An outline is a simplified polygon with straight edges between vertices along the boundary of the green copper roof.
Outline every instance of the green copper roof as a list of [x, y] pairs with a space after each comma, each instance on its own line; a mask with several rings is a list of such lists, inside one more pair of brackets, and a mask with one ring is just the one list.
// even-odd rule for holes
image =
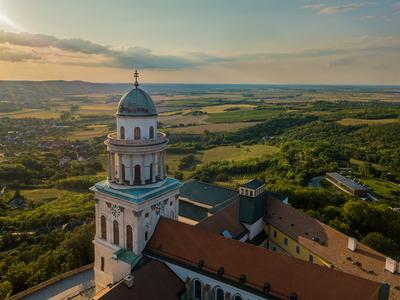
[[196, 221], [200, 221], [208, 217], [208, 211], [207, 209], [193, 204], [185, 201], [179, 201], [179, 216], [191, 219]]
[[266, 214], [267, 210], [267, 195], [265, 191], [256, 197], [251, 197], [240, 195], [240, 201], [239, 216], [240, 222], [248, 224], [252, 224], [261, 218]]
[[181, 185], [180, 181], [173, 178], [167, 177], [161, 185], [152, 187], [143, 186], [130, 189], [114, 189], [107, 180], [96, 183], [94, 187], [90, 188], [92, 191], [105, 193], [113, 197], [135, 203], [140, 203], [147, 200], [157, 196], [160, 196], [167, 193], [180, 187]]
[[204, 204], [209, 206], [214, 207], [222, 205], [221, 207], [237, 199], [238, 195], [237, 191], [214, 185], [194, 180], [189, 180], [184, 183], [180, 190], [181, 197], [190, 199], [190, 200]]
[[120, 249], [113, 253], [113, 257], [112, 258], [116, 260], [121, 260], [131, 265], [140, 257], [128, 249], [120, 248], [122, 249]]
[[156, 108], [150, 95], [141, 89], [136, 87], [129, 92], [123, 95], [121, 98], [118, 106], [117, 115], [124, 116], [153, 116], [157, 115]]

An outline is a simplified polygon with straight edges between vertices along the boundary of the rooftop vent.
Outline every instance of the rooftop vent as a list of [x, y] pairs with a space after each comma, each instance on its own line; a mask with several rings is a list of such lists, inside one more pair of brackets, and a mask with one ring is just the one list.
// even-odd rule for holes
[[198, 266], [201, 270], [204, 266], [204, 260], [202, 259], [200, 259], [198, 263]]
[[385, 270], [386, 270], [392, 273], [395, 273], [397, 269], [397, 262], [394, 260], [388, 257], [386, 259], [385, 266]]
[[357, 244], [357, 240], [355, 238], [349, 237], [348, 242], [348, 249], [354, 252], [355, 250], [356, 252]]
[[222, 265], [218, 270], [218, 274], [219, 276], [223, 276], [224, 272], [224, 268]]
[[271, 288], [270, 284], [267, 282], [264, 284], [263, 290], [264, 294], [268, 294], [270, 292]]
[[129, 275], [125, 277], [124, 280], [125, 283], [128, 288], [132, 288], [134, 285], [134, 277], [133, 275]]
[[245, 274], [241, 274], [239, 279], [239, 283], [241, 284], [245, 284], [246, 280], [246, 275]]

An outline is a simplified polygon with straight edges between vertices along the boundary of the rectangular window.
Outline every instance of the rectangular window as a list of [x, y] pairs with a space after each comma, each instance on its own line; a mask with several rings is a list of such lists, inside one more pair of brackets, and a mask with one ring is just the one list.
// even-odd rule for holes
[[299, 254], [300, 254], [300, 246], [298, 245], [296, 245], [296, 253]]
[[284, 243], [287, 247], [288, 245], [288, 238], [285, 237], [284, 239]]
[[105, 265], [105, 261], [104, 257], [101, 257], [101, 266], [100, 267], [101, 271], [104, 271]]
[[313, 255], [309, 255], [309, 262], [313, 263], [314, 262], [314, 258]]
[[275, 229], [273, 232], [273, 237], [276, 238], [277, 236], [277, 231]]
[[146, 219], [149, 215], [149, 213], [145, 213], [145, 217]]
[[148, 232], [146, 230], [145, 235], [145, 241], [149, 240], [148, 239]]

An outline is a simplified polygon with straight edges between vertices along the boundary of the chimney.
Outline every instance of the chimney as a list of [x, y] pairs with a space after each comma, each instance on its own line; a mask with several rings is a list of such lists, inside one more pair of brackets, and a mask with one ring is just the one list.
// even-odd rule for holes
[[349, 237], [348, 242], [348, 249], [354, 252], [356, 251], [357, 245], [357, 240], [355, 238]]
[[124, 280], [124, 281], [128, 288], [132, 288], [134, 284], [134, 277], [133, 275], [129, 275], [125, 277]]
[[385, 270], [386, 270], [394, 274], [395, 272], [396, 274], [397, 266], [397, 262], [394, 260], [388, 257], [386, 259], [385, 266]]

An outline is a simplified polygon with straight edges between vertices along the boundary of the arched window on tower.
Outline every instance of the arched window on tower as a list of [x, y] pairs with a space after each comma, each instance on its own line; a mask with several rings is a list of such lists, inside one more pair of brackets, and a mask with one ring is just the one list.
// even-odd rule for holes
[[101, 216], [101, 239], [107, 240], [107, 231], [106, 218], [105, 216]]
[[139, 127], [135, 127], [134, 130], [134, 138], [135, 140], [139, 140], [141, 137], [141, 131]]
[[134, 181], [136, 184], [140, 184], [141, 182], [141, 166], [139, 165], [135, 165], [134, 170]]
[[193, 282], [193, 299], [196, 300], [202, 300], [202, 293], [203, 291], [202, 284], [199, 279], [194, 279]]
[[120, 139], [125, 139], [125, 129], [122, 125], [120, 128]]
[[132, 227], [129, 225], [127, 225], [126, 230], [127, 247], [130, 251], [133, 251], [133, 242], [132, 231]]
[[150, 126], [149, 131], [149, 138], [152, 139], [154, 138], [154, 127], [152, 126]]
[[113, 242], [115, 245], [119, 245], [119, 226], [117, 221], [115, 219], [113, 222]]
[[224, 291], [220, 288], [222, 287], [217, 286], [214, 290], [214, 291], [213, 295], [214, 294], [212, 299], [215, 300], [224, 300]]

